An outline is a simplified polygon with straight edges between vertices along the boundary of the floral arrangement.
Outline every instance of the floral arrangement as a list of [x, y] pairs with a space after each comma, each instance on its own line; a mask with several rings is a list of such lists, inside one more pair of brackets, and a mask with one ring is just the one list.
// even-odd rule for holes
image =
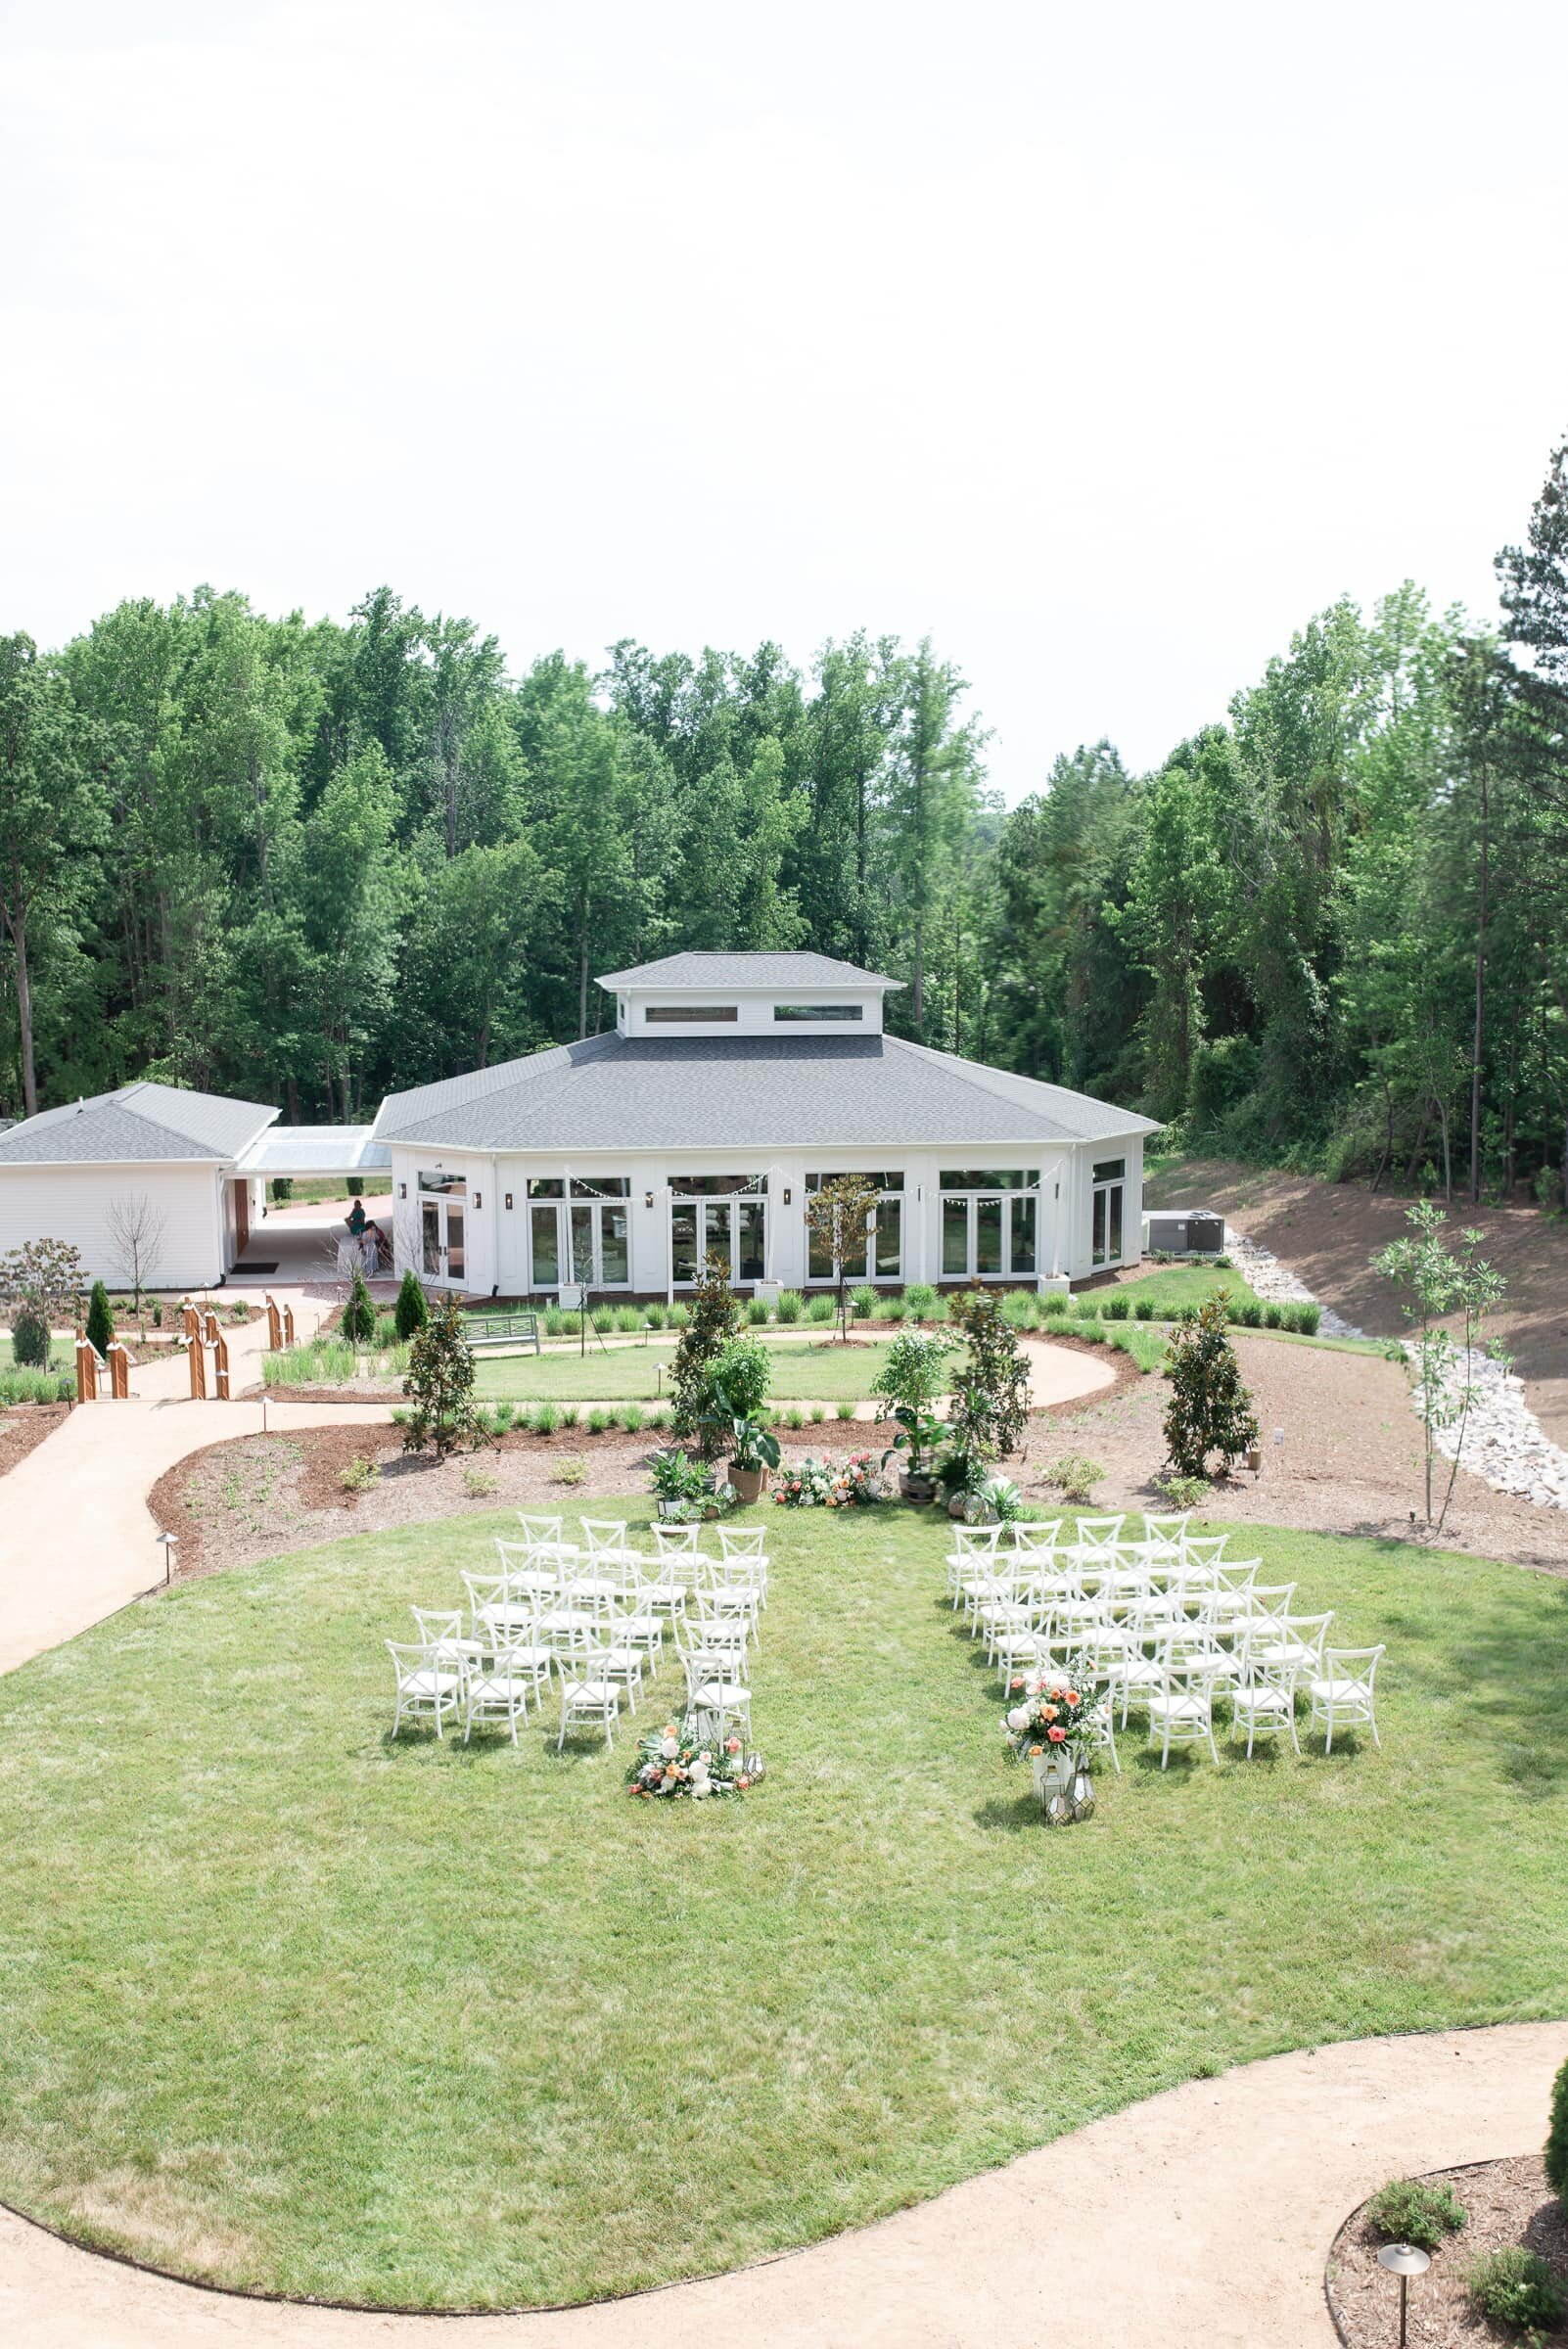
[[834, 1508], [872, 1505], [886, 1497], [880, 1455], [868, 1451], [852, 1454], [841, 1466], [825, 1455], [820, 1460], [809, 1454], [787, 1466], [774, 1490], [775, 1504], [788, 1507], [821, 1507]]
[[1105, 1698], [1084, 1692], [1069, 1678], [1055, 1676], [1027, 1680], [1015, 1677], [1008, 1685], [1014, 1699], [1001, 1725], [1013, 1757], [1032, 1761], [1047, 1754], [1060, 1754], [1077, 1765], [1084, 1764], [1093, 1750], [1105, 1714]]
[[733, 1733], [721, 1741], [699, 1736], [690, 1716], [679, 1728], [672, 1723], [643, 1737], [627, 1778], [627, 1793], [644, 1799], [681, 1797], [704, 1801], [712, 1796], [744, 1793], [762, 1779], [765, 1770], [761, 1754], [745, 1755], [741, 1739]]

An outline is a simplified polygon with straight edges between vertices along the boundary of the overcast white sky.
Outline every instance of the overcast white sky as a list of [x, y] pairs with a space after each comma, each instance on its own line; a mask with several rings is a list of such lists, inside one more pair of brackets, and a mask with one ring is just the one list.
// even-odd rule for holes
[[239, 586], [261, 607], [342, 615], [376, 581], [494, 629], [515, 666], [558, 644], [592, 661], [619, 635], [692, 649], [777, 637], [798, 658], [856, 625], [935, 638], [970, 676], [1008, 798], [1037, 786], [1055, 752], [1106, 733], [1139, 765], [1211, 717], [1308, 616], [1344, 589], [1365, 600], [1407, 576], [1490, 614], [1494, 550], [1519, 533], [1568, 412], [1559, 4], [1082, 5], [792, 0], [792, 5], [352, 0], [0, 0], [0, 624], [56, 644], [124, 595]]

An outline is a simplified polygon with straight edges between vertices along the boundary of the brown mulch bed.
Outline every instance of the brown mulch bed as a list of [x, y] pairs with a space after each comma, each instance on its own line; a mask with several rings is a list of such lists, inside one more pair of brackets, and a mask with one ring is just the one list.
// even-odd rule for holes
[[[214, 1444], [175, 1464], [153, 1488], [147, 1503], [159, 1525], [179, 1535], [180, 1581], [354, 1535], [499, 1508], [546, 1505], [563, 1511], [602, 1496], [646, 1488], [646, 1454], [659, 1437], [614, 1431], [595, 1437], [578, 1428], [559, 1430], [548, 1439], [519, 1431], [438, 1465], [427, 1455], [403, 1453], [396, 1430], [361, 1423], [243, 1437]], [[897, 1431], [891, 1424], [829, 1422], [787, 1434], [792, 1451], [843, 1451], [888, 1447]], [[363, 1491], [345, 1490], [341, 1474], [356, 1458], [375, 1461], [378, 1481]], [[468, 1480], [473, 1473], [494, 1482], [491, 1490], [473, 1491]]]
[[65, 1419], [72, 1405], [64, 1403], [13, 1405], [0, 1414], [0, 1476], [4, 1475], [25, 1458]]
[[[1481, 2349], [1481, 2344], [1519, 2340], [1519, 2334], [1494, 2326], [1471, 2307], [1464, 2281], [1478, 2256], [1519, 2243], [1545, 2259], [1568, 2289], [1568, 2218], [1546, 2185], [1541, 2159], [1532, 2154], [1432, 2174], [1431, 2183], [1450, 2185], [1468, 2212], [1468, 2225], [1434, 2251], [1429, 2272], [1411, 2280], [1408, 2305], [1409, 2349]], [[1376, 2264], [1380, 2241], [1359, 2209], [1346, 2221], [1334, 2242], [1325, 2278], [1329, 2306], [1345, 2349], [1383, 2349], [1398, 2338], [1398, 2281]], [[1568, 2344], [1568, 2326], [1540, 2337], [1543, 2349], [1561, 2349]]]
[[[1427, 1539], [1412, 1515], [1422, 1504], [1421, 1433], [1404, 1369], [1380, 1357], [1297, 1345], [1235, 1330], [1237, 1353], [1263, 1433], [1265, 1464], [1258, 1479], [1243, 1471], [1204, 1496], [1200, 1512], [1206, 1517], [1418, 1543]], [[1008, 1464], [1028, 1497], [1054, 1508], [1062, 1505], [1042, 1472], [1065, 1452], [1087, 1454], [1105, 1470], [1092, 1505], [1111, 1511], [1168, 1507], [1153, 1482], [1166, 1455], [1161, 1424], [1170, 1390], [1165, 1380], [1153, 1375], [1120, 1383], [1116, 1390], [1032, 1423], [1022, 1466]], [[1444, 1530], [1433, 1545], [1568, 1574], [1568, 1513], [1499, 1493], [1461, 1470]]]

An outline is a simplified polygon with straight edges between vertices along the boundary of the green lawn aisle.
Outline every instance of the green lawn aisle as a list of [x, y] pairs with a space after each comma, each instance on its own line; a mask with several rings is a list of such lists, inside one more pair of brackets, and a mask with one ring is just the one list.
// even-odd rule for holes
[[[1336, 1638], [1391, 1643], [1379, 1697], [1385, 1747], [1150, 1770], [1133, 1733], [1092, 1823], [1048, 1836], [998, 1738], [999, 1694], [943, 1602], [945, 1526], [899, 1511], [802, 1516], [771, 1508], [772, 1589], [753, 1677], [766, 1785], [733, 1806], [638, 1805], [623, 1789], [632, 1738], [557, 1757], [540, 1727], [464, 1749], [415, 1732], [393, 1747], [387, 1635], [408, 1635], [407, 1603], [454, 1604], [505, 1515], [360, 1538], [190, 1585], [0, 1681], [0, 2199], [98, 2240], [231, 2284], [397, 2303], [502, 2304], [585, 2297], [717, 2269], [866, 2221], [1185, 2076], [1322, 2039], [1561, 2012], [1568, 1927], [1568, 1584], [1469, 1558], [1278, 1532], [1256, 1536], [1268, 1579], [1296, 1581], [1303, 1603], [1339, 1609]], [[645, 1721], [675, 1702], [668, 1667]]]
[[[669, 1397], [674, 1341], [589, 1348], [584, 1355], [576, 1351], [480, 1358], [475, 1390], [486, 1400], [556, 1401], [651, 1401]], [[839, 1345], [827, 1339], [768, 1341], [769, 1401], [818, 1400], [825, 1402], [869, 1400], [874, 1395], [887, 1351], [885, 1343]]]

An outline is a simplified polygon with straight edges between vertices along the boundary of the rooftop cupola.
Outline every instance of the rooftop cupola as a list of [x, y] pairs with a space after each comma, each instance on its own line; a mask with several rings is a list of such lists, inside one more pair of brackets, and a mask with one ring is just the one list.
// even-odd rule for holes
[[618, 1031], [624, 1036], [669, 1038], [812, 1035], [842, 1036], [881, 1034], [883, 1025], [883, 997], [904, 984], [813, 952], [713, 952], [691, 951], [600, 977], [598, 984], [616, 998]]

